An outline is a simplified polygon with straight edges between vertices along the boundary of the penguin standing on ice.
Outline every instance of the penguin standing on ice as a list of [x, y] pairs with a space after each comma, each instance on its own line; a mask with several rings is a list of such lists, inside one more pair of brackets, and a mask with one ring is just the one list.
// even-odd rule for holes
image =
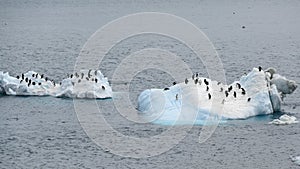
[[198, 79], [199, 78], [195, 79], [194, 83], [197, 84], [198, 83]]
[[242, 86], [238, 83], [236, 83], [236, 86], [239, 90], [241, 87]]
[[78, 79], [78, 83], [82, 82], [81, 81], [81, 79]]
[[29, 79], [28, 83], [28, 87], [29, 87], [31, 83], [31, 79]]
[[235, 90], [233, 94], [234, 98], [236, 98], [236, 94]]
[[208, 95], [209, 101], [211, 98], [211, 94], [209, 92]]
[[221, 92], [223, 92], [223, 88], [221, 86], [220, 91]]
[[98, 81], [97, 77], [96, 79], [95, 77], [95, 83], [99, 82]]
[[102, 90], [105, 90], [105, 86], [102, 86]]
[[231, 85], [228, 89], [228, 93], [229, 92], [232, 90], [232, 86]]
[[22, 74], [22, 78], [24, 81], [24, 74]]
[[209, 87], [207, 85], [206, 91], [209, 91]]
[[251, 98], [248, 98], [247, 101], [250, 102], [251, 100]]
[[242, 92], [242, 95], [245, 95], [246, 93], [245, 89], [243, 88], [241, 88]]
[[28, 78], [26, 76], [25, 80], [26, 84], [28, 82]]
[[185, 84], [188, 84], [188, 79], [186, 77], [185, 82]]
[[229, 94], [228, 91], [225, 91], [225, 95], [227, 98]]
[[42, 74], [41, 77], [42, 80], [44, 78], [44, 74]]
[[178, 95], [177, 93], [175, 98], [176, 98], [177, 101], [178, 99]]
[[260, 72], [262, 69], [262, 67], [260, 66], [258, 68]]
[[173, 85], [176, 85], [176, 82], [173, 82]]
[[169, 88], [164, 88], [164, 92], [165, 91], [169, 90]]
[[208, 87], [209, 83], [206, 79], [205, 80], [204, 78], [204, 82]]
[[195, 77], [195, 74], [193, 74], [192, 77], [193, 81]]
[[83, 79], [84, 75], [84, 73], [81, 73], [81, 79]]
[[17, 79], [21, 78], [19, 77], [21, 76], [16, 76]]

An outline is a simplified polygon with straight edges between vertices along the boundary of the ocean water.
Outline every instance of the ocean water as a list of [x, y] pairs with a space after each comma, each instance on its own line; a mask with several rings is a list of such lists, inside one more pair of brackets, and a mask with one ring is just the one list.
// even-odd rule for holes
[[[254, 67], [275, 67], [280, 74], [299, 83], [300, 79], [300, 19], [299, 15], [300, 7], [300, 2], [296, 0], [286, 1], [259, 1], [255, 0], [247, 1], [212, 1], [208, 0], [172, 1], [87, 1], [81, 2], [71, 1], [43, 1], [33, 0], [24, 2], [16, 1], [0, 1], [0, 70], [8, 72], [15, 75], [32, 70], [43, 73], [58, 81], [64, 77], [73, 70], [78, 54], [86, 41], [97, 29], [109, 22], [122, 16], [138, 12], [159, 12], [170, 13], [185, 18], [200, 28], [209, 38], [216, 48], [224, 66], [228, 84], [232, 82]], [[74, 109], [73, 100], [48, 97], [24, 97], [0, 96], [0, 168], [183, 168], [187, 167], [192, 168], [295, 168], [299, 167], [290, 160], [290, 156], [296, 156], [300, 154], [299, 124], [283, 126], [277, 126], [266, 124], [271, 120], [278, 117], [280, 113], [268, 116], [259, 116], [244, 120], [229, 121], [226, 125], [220, 125], [210, 138], [206, 142], [199, 144], [198, 139], [202, 126], [195, 126], [190, 130], [185, 138], [170, 150], [154, 157], [138, 159], [119, 156], [98, 147], [86, 134], [79, 123]], [[176, 54], [185, 61], [194, 72], [200, 72], [202, 76], [207, 76], [204, 64], [196, 58], [195, 54], [183, 44], [173, 39], [157, 35], [144, 35], [133, 37], [119, 43], [108, 53], [98, 67], [111, 80], [114, 71], [124, 58], [130, 54], [141, 49], [157, 47], [168, 50]], [[146, 137], [158, 135], [169, 127], [152, 124], [136, 124], [125, 119], [117, 111], [111, 99], [95, 101], [102, 108], [105, 119], [114, 129], [125, 135], [136, 137]], [[171, 85], [174, 80], [170, 75], [159, 70], [149, 69], [138, 73], [130, 83], [112, 81], [112, 87], [115, 92], [120, 91], [129, 85], [130, 101], [136, 106], [138, 94], [146, 88], [163, 88]], [[286, 98], [283, 106], [284, 112], [300, 118], [300, 92], [298, 88], [294, 93]], [[82, 100], [82, 102], [92, 102], [92, 100]], [[170, 61], [169, 66], [176, 66]]]

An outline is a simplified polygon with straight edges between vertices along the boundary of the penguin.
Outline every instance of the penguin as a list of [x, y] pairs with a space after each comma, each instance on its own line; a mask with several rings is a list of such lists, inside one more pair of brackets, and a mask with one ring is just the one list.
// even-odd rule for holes
[[185, 82], [185, 84], [188, 84], [188, 79], [186, 77]]
[[81, 81], [81, 79], [78, 79], [78, 83], [82, 82]]
[[22, 78], [20, 81], [20, 85], [23, 81], [23, 80]]
[[54, 88], [56, 86], [55, 82], [53, 81]]
[[77, 72], [75, 72], [75, 73], [76, 78], [80, 77], [79, 76]]
[[198, 73], [196, 73], [196, 77], [198, 77]]
[[59, 84], [61, 87], [62, 83], [62, 82], [60, 82]]
[[89, 81], [89, 78], [87, 77], [86, 76], [86, 80]]
[[93, 81], [94, 81], [94, 78], [90, 79]]
[[262, 69], [262, 67], [260, 66], [258, 68], [260, 72]]
[[251, 98], [247, 98], [249, 99], [246, 101], [250, 102], [251, 100]]
[[72, 82], [73, 87], [75, 84], [75, 82]]
[[38, 85], [41, 85], [41, 83], [38, 83]]
[[46, 83], [48, 80], [48, 78], [46, 76], [45, 79]]
[[97, 77], [96, 79], [95, 77], [95, 83], [99, 82], [98, 81]]
[[92, 70], [90, 69], [88, 72], [88, 76], [90, 79], [91, 75], [92, 74], [90, 74]]
[[236, 94], [235, 90], [233, 94], [234, 98], [236, 98]]
[[176, 100], [178, 100], [178, 94], [176, 94]]
[[176, 85], [176, 82], [173, 82], [173, 85]]
[[35, 85], [37, 83], [33, 82], [32, 81], [32, 85]]
[[195, 79], [194, 83], [195, 82], [196, 85], [198, 83], [198, 79]]
[[44, 78], [44, 74], [42, 74], [41, 77], [42, 80]]
[[33, 79], [35, 76], [35, 74], [32, 74]]
[[28, 88], [31, 84], [31, 79], [29, 79], [28, 84]]
[[236, 86], [239, 90], [241, 87], [242, 86], [238, 83], [236, 83]]
[[102, 89], [105, 90], [105, 86], [102, 86]]
[[16, 76], [17, 79], [21, 78], [19, 77], [21, 76]]
[[207, 85], [209, 85], [209, 82], [205, 79], [204, 78], [204, 83]]
[[83, 79], [84, 75], [84, 73], [81, 73], [81, 79]]
[[211, 98], [211, 94], [209, 92], [208, 95], [209, 101]]
[[169, 90], [169, 88], [164, 88], [164, 92], [165, 91]]
[[71, 80], [73, 78], [73, 74], [71, 74], [70, 76]]
[[221, 83], [222, 82], [218, 82], [217, 85], [220, 85]]
[[26, 76], [25, 82], [27, 83], [28, 82], [28, 78]]
[[223, 88], [221, 86], [220, 91], [221, 92], [223, 92]]
[[193, 73], [192, 78], [194, 81], [195, 74], [194, 75]]
[[225, 95], [227, 98], [229, 94], [228, 91], [225, 91]]
[[97, 76], [97, 70], [95, 70], [94, 75]]
[[38, 78], [38, 72], [35, 76], [35, 78]]
[[22, 74], [22, 78], [24, 81], [24, 74]]
[[228, 89], [228, 93], [229, 92], [232, 90], [232, 86], [231, 85]]
[[207, 85], [206, 91], [209, 91], [209, 87]]
[[242, 92], [242, 95], [245, 95], [246, 93], [245, 89], [243, 88], [241, 88]]

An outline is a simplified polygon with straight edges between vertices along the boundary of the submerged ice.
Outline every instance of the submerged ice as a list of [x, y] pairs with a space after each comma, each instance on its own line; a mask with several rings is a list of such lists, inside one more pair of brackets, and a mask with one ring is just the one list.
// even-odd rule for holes
[[98, 70], [83, 70], [77, 73], [72, 74], [58, 83], [46, 77], [42, 74], [39, 74], [33, 71], [28, 71], [27, 73], [14, 77], [9, 75], [9, 73], [0, 72], [0, 94], [12, 95], [35, 96], [51, 96], [58, 97], [81, 98], [108, 98], [112, 97], [112, 90], [110, 86], [106, 77]]
[[155, 119], [153, 123], [189, 123], [196, 122], [200, 123], [206, 121], [208, 117], [216, 116], [220, 119], [244, 119], [253, 116], [273, 113], [281, 110], [281, 104], [286, 94], [291, 94], [297, 87], [296, 83], [276, 73], [275, 69], [271, 68], [265, 71], [254, 67], [251, 72], [246, 75], [242, 76], [240, 80], [236, 81], [229, 85], [226, 85], [206, 78], [193, 76], [183, 82], [164, 89], [148, 89], [142, 92], [138, 98], [138, 108], [146, 118], [150, 117]]

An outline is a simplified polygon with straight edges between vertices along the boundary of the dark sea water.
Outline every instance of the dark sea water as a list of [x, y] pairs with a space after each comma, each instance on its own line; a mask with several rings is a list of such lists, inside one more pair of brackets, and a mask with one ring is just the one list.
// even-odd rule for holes
[[[0, 1], [0, 70], [15, 75], [32, 70], [42, 73], [53, 79], [60, 80], [68, 73], [72, 72], [78, 55], [81, 49], [90, 36], [98, 29], [110, 21], [132, 13], [148, 11], [170, 13], [185, 18], [200, 28], [209, 38], [217, 50], [224, 66], [227, 82], [232, 83], [254, 67], [275, 67], [279, 74], [300, 83], [300, 2], [296, 0], [286, 1], [282, 0], [278, 1], [257, 0], [245, 1], [234, 0], [230, 1], [198, 1], [194, 0], [186, 1], [80, 1], [6, 1]], [[268, 122], [280, 115], [261, 116], [250, 118], [246, 120], [235, 120], [219, 126], [214, 133], [206, 142], [199, 144], [198, 137], [202, 126], [195, 125], [184, 139], [170, 150], [154, 157], [138, 159], [119, 156], [100, 148], [86, 135], [78, 121], [72, 99], [67, 99], [47, 97], [26, 97], [0, 96], [0, 168], [252, 168], [295, 168], [299, 167], [290, 160], [290, 156], [300, 155], [300, 124], [281, 126], [268, 125]], [[204, 65], [191, 50], [181, 43], [173, 39], [157, 35], [145, 35], [130, 38], [117, 44], [105, 57], [99, 68], [105, 76], [111, 79], [115, 69], [125, 57], [138, 50], [157, 47], [171, 51], [181, 57], [194, 72], [200, 72], [202, 76], [208, 76]], [[150, 124], [138, 124], [128, 121], [119, 114], [111, 99], [96, 101], [103, 111], [106, 121], [116, 130], [125, 135], [136, 137], [147, 137], [157, 135], [169, 127]], [[131, 103], [136, 106], [138, 94], [146, 88], [163, 88], [172, 85], [173, 78], [168, 74], [158, 70], [148, 69], [137, 74], [130, 84], [112, 81], [112, 87], [115, 92], [129, 84]], [[283, 106], [284, 112], [300, 118], [300, 92], [298, 88], [294, 93], [286, 98]], [[81, 102], [91, 102], [91, 100], [84, 100]]]

